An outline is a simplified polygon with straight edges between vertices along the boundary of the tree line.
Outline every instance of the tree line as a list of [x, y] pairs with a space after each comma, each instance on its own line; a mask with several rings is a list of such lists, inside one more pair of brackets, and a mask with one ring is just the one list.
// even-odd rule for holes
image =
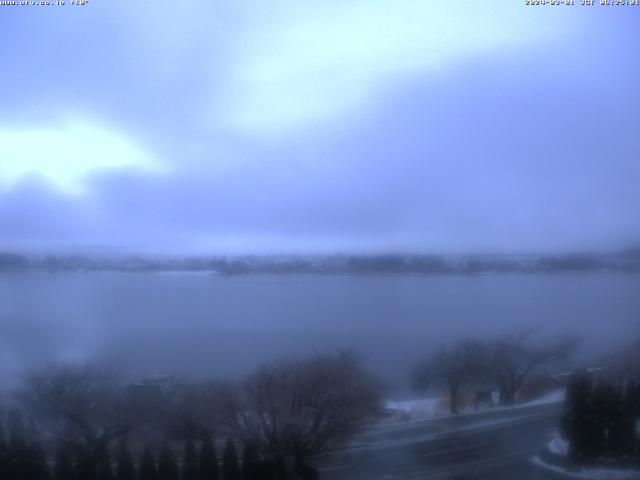
[[[300, 360], [287, 360], [264, 365], [241, 381], [232, 383], [211, 381], [189, 382], [160, 377], [137, 383], [126, 382], [111, 370], [88, 365], [55, 366], [29, 375], [12, 398], [10, 414], [0, 416], [0, 478], [10, 480], [132, 480], [287, 480], [316, 478], [317, 474], [306, 460], [341, 441], [376, 415], [380, 406], [380, 385], [362, 367], [357, 357], [347, 351]], [[217, 458], [214, 438], [226, 440], [221, 458]]]
[[8, 415], [8, 440], [0, 431], [0, 478], [7, 480], [167, 480], [263, 480], [293, 478], [317, 478], [313, 469], [301, 464], [293, 464], [292, 476], [285, 465], [261, 459], [257, 448], [251, 443], [244, 444], [242, 457], [237, 456], [236, 443], [230, 438], [226, 441], [221, 459], [217, 458], [215, 444], [210, 435], [204, 434], [198, 443], [190, 438], [185, 439], [180, 460], [167, 440], [157, 449], [145, 444], [137, 458], [132, 454], [125, 437], [120, 438], [114, 452], [106, 448], [97, 459], [86, 448], [79, 448], [71, 442], [60, 440], [56, 442], [52, 459], [48, 458], [41, 439], [26, 430], [20, 411], [12, 410]]
[[425, 390], [437, 383], [447, 389], [450, 413], [455, 415], [460, 411], [461, 393], [464, 388], [494, 388], [499, 391], [501, 404], [509, 405], [515, 402], [525, 382], [534, 374], [551, 367], [556, 367], [568, 361], [579, 344], [578, 338], [571, 336], [540, 342], [535, 341], [532, 329], [525, 329], [486, 341], [475, 339], [462, 339], [442, 346], [415, 366], [411, 374], [413, 387], [420, 390]]

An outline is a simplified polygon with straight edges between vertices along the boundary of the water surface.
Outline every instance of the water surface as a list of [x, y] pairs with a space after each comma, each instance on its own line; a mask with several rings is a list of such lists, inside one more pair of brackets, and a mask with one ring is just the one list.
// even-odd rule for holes
[[261, 275], [251, 276], [181, 275], [107, 273], [29, 273], [0, 275], [0, 372], [9, 380], [20, 368], [58, 360], [92, 358], [127, 366], [136, 375], [167, 373], [229, 377], [247, 372], [258, 363], [280, 356], [302, 354], [341, 347], [353, 347], [360, 351], [369, 367], [394, 389], [404, 389], [411, 364], [443, 342], [464, 335], [487, 337], [526, 324], [537, 326], [542, 336], [579, 331], [586, 339], [583, 350], [594, 354], [625, 340], [640, 317], [640, 275], [610, 274], [530, 274], [402, 276]]

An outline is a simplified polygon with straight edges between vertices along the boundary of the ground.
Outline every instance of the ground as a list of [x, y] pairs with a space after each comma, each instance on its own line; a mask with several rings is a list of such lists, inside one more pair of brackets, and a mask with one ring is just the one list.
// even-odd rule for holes
[[386, 421], [367, 429], [352, 439], [350, 443], [325, 455], [312, 460], [320, 470], [322, 478], [333, 480], [375, 480], [441, 478], [461, 480], [466, 479], [499, 479], [538, 480], [556, 478], [554, 473], [540, 468], [532, 462], [532, 458], [540, 451], [557, 427], [561, 412], [562, 394], [556, 394], [519, 406], [490, 409], [472, 413], [453, 416], [430, 416], [414, 417], [406, 421]]
[[[552, 434], [550, 439], [541, 455], [536, 455], [533, 459], [533, 463], [540, 468], [546, 471], [565, 478], [587, 480], [636, 480], [640, 479], [640, 470], [628, 468], [607, 468], [597, 467], [567, 468], [563, 461], [567, 458], [569, 445], [556, 429]], [[553, 461], [557, 459], [561, 461]]]

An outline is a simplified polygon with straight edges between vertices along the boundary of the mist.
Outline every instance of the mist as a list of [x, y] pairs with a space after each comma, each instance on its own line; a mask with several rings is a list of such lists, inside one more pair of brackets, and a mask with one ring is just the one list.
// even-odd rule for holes
[[640, 135], [638, 1], [478, 2], [435, 3], [414, 1], [233, 2], [197, 0], [182, 2], [60, 1], [0, 3], [0, 28], [7, 47], [0, 60], [4, 88], [0, 89], [0, 477], [12, 480], [89, 480], [162, 478], [168, 480], [287, 480], [409, 478], [548, 478], [549, 471], [608, 468], [635, 469], [640, 457], [640, 374], [637, 353], [640, 337]]

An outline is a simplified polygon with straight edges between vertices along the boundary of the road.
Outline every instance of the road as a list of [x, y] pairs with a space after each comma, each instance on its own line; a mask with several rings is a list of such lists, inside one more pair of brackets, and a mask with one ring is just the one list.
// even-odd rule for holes
[[372, 480], [411, 479], [492, 480], [547, 480], [554, 477], [547, 471], [542, 471], [531, 464], [530, 458], [542, 448], [557, 425], [560, 415], [560, 403], [491, 411], [484, 413], [444, 418], [374, 426], [354, 438], [348, 445], [314, 459], [314, 465], [319, 468], [321, 480]]

